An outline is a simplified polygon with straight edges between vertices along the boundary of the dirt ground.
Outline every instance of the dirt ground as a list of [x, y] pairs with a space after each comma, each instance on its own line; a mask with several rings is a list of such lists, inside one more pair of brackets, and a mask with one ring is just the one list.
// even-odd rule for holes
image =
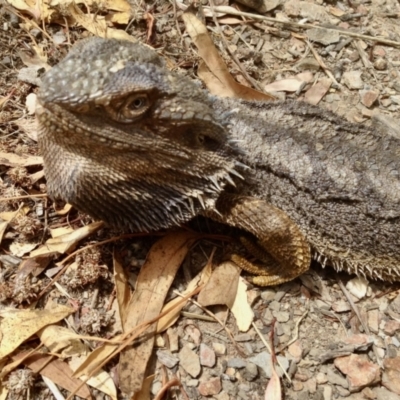
[[[80, 389], [78, 379], [71, 376], [81, 361], [101, 345], [90, 337], [113, 338], [122, 332], [120, 292], [133, 289], [149, 251], [158, 254], [154, 246], [161, 235], [130, 235], [94, 223], [91, 218], [46, 196], [46, 183], [37, 144], [37, 130], [33, 113], [34, 99], [43, 73], [64, 57], [74, 42], [105, 30], [116, 35], [129, 35], [153, 47], [166, 58], [168, 67], [196, 79], [201, 57], [180, 16], [190, 3], [161, 1], [151, 2], [45, 2], [40, 6], [35, 1], [0, 2], [0, 367], [0, 400], [66, 398], [73, 390], [81, 390], [73, 398], [114, 399], [131, 398], [122, 394], [118, 355], [102, 366], [109, 385], [89, 384]], [[181, 311], [179, 319], [158, 336], [144, 378], [154, 374], [154, 379], [147, 379], [140, 398], [219, 399], [366, 399], [391, 400], [400, 399], [400, 297], [398, 284], [372, 282], [322, 267], [314, 261], [310, 272], [292, 282], [275, 287], [261, 288], [242, 280], [246, 292], [242, 309], [254, 314], [253, 324], [244, 331], [238, 329], [246, 318], [221, 305], [208, 307], [222, 325], [195, 303], [188, 302]], [[231, 75], [241, 84], [272, 93], [277, 97], [304, 100], [335, 112], [352, 122], [368, 124], [376, 114], [400, 119], [400, 2], [393, 0], [360, 0], [334, 1], [266, 0], [245, 5], [216, 0], [214, 6], [229, 6], [218, 18], [218, 27], [211, 16], [210, 3], [201, 1], [208, 31]], [[215, 249], [214, 265], [223, 259], [231, 231], [200, 218], [190, 224], [203, 238], [187, 245], [189, 250], [173, 283], [173, 289], [183, 292], [188, 284], [207, 263]], [[270, 343], [277, 357], [275, 362], [260, 335]], [[62, 337], [66, 330], [84, 336], [79, 339]], [[44, 335], [42, 328], [54, 326], [54, 332]], [[173, 388], [163, 398], [161, 391], [169, 385]], [[65, 239], [50, 242], [58, 233]], [[177, 296], [170, 290], [167, 296], [168, 301]], [[72, 313], [57, 306], [74, 308]], [[126, 279], [118, 281], [118, 270]], [[25, 356], [34, 350], [36, 358]]]

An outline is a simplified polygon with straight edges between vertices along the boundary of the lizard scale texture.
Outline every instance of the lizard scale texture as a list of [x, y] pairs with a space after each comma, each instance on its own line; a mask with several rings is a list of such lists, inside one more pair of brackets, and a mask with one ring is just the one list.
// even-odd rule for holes
[[187, 78], [167, 70], [157, 53], [144, 45], [122, 41], [96, 38], [81, 42], [72, 49], [65, 59], [45, 75], [38, 97], [37, 115], [40, 128], [39, 143], [43, 155], [49, 195], [68, 201], [81, 210], [112, 225], [139, 231], [150, 231], [182, 224], [200, 213], [249, 231], [258, 238], [260, 247], [267, 250], [276, 263], [271, 284], [291, 279], [309, 267], [310, 252], [321, 261], [356, 274], [393, 281], [400, 280], [400, 131], [397, 121], [378, 123], [371, 127], [353, 124], [317, 107], [298, 102], [261, 103], [213, 97]]

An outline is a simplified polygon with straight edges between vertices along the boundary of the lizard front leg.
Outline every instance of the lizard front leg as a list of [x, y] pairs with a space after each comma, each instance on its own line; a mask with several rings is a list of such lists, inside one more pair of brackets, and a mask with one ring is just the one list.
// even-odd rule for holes
[[240, 255], [233, 255], [231, 259], [243, 269], [257, 276], [253, 277], [252, 282], [261, 286], [268, 286], [280, 284], [294, 279], [309, 269], [311, 258], [310, 245], [295, 223], [281, 210], [262, 200], [254, 198], [227, 194], [222, 194], [217, 202], [216, 208], [220, 215], [210, 212], [210, 217], [224, 223], [244, 230], [254, 235], [257, 239], [256, 244], [244, 238], [244, 244], [255, 257], [265, 262], [266, 266], [261, 267], [250, 262]]

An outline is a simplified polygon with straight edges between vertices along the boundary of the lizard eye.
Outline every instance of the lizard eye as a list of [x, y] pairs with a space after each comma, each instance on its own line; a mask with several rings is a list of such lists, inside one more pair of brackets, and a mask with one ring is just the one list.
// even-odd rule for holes
[[127, 98], [127, 99], [123, 104], [121, 108], [121, 116], [129, 122], [139, 117], [147, 111], [150, 105], [150, 103], [147, 94], [136, 94]]
[[88, 104], [82, 104], [75, 108], [75, 112], [80, 113], [87, 113], [89, 111], [90, 107]]

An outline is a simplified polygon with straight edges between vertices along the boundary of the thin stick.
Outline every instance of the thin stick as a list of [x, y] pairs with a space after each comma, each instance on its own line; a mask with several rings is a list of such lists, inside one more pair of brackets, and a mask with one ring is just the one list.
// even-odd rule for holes
[[306, 40], [306, 42], [309, 48], [313, 54], [315, 58], [319, 64], [326, 74], [332, 81], [337, 87], [341, 87], [340, 83], [338, 82], [337, 81], [330, 70], [326, 65], [322, 59], [314, 48], [309, 40]]
[[[269, 344], [268, 343], [265, 339], [263, 335], [254, 323], [253, 321], [252, 325], [256, 332], [267, 349], [271, 355], [272, 357], [272, 350]], [[290, 383], [292, 383], [291, 379], [285, 369], [282, 365], [278, 359], [276, 359], [277, 362], [281, 369], [283, 373], [286, 377]]]
[[267, 17], [255, 14], [242, 12], [234, 10], [232, 7], [216, 6], [213, 11], [225, 14], [229, 14], [239, 16], [243, 16], [250, 19], [255, 20], [261, 20], [270, 22], [278, 24], [282, 24], [286, 26], [296, 27], [306, 29], [311, 29], [313, 28], [327, 30], [332, 30], [337, 31], [341, 34], [346, 36], [353, 37], [366, 40], [370, 40], [384, 44], [390, 45], [396, 47], [400, 47], [400, 42], [389, 40], [384, 38], [361, 34], [341, 29], [332, 28], [328, 28], [323, 26], [314, 25], [305, 23], [306, 24], [302, 24], [288, 21], [281, 21], [275, 18]]

